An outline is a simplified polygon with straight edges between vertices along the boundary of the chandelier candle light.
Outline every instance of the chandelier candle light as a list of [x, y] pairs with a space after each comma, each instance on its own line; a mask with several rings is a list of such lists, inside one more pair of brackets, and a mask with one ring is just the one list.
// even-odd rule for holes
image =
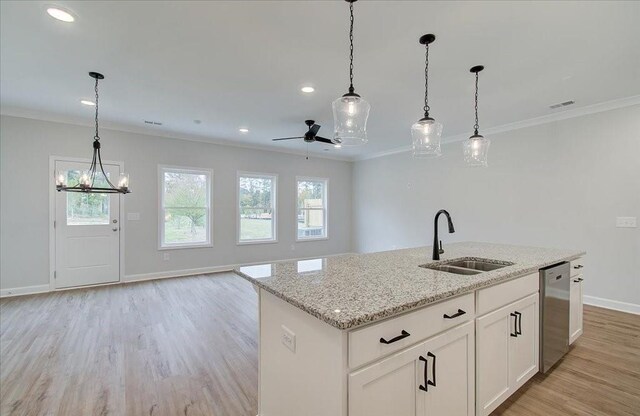
[[413, 156], [417, 158], [422, 158], [437, 157], [441, 156], [441, 137], [443, 126], [429, 115], [430, 108], [428, 102], [428, 78], [429, 56], [429, 45], [435, 41], [435, 35], [431, 34], [426, 34], [419, 38], [419, 43], [425, 46], [425, 85], [424, 108], [424, 117], [412, 125], [411, 129]]
[[367, 141], [366, 125], [370, 109], [369, 103], [356, 94], [353, 84], [353, 32], [354, 22], [353, 3], [357, 0], [344, 0], [349, 3], [350, 11], [350, 29], [349, 33], [350, 45], [350, 85], [347, 93], [335, 100], [332, 104], [334, 120], [334, 143], [347, 146], [364, 145]]
[[479, 134], [478, 107], [478, 84], [479, 74], [485, 67], [481, 65], [471, 67], [470, 72], [475, 73], [475, 115], [474, 134], [467, 140], [463, 143], [464, 157], [466, 164], [470, 166], [487, 167], [488, 165], [487, 158], [490, 141]]
[[[100, 150], [101, 146], [100, 142], [98, 118], [98, 81], [105, 78], [102, 74], [95, 72], [89, 72], [89, 76], [95, 79], [95, 132], [93, 144], [93, 158], [89, 170], [81, 173], [77, 184], [73, 186], [68, 186], [67, 181], [67, 172], [56, 172], [56, 187], [57, 191], [92, 193], [115, 193], [126, 194], [131, 192], [129, 189], [129, 175], [125, 173], [120, 174], [117, 188], [110, 180], [104, 170], [101, 158]], [[96, 183], [104, 183], [107, 185], [101, 186], [96, 186]]]

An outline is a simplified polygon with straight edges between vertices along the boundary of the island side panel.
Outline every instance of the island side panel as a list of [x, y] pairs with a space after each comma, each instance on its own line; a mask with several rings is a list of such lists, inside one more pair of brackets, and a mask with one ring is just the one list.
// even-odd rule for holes
[[[259, 416], [329, 416], [347, 416], [347, 333], [333, 327], [261, 289], [260, 294], [259, 405]], [[295, 351], [291, 351], [283, 342], [283, 336], [286, 331], [283, 327], [295, 334]]]

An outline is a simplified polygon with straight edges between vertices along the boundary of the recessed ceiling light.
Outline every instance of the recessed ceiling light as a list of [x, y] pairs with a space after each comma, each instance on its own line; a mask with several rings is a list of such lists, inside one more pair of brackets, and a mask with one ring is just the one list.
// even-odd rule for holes
[[249, 129], [247, 128], [239, 128], [239, 132], [245, 134], [249, 132]]
[[87, 100], [80, 100], [81, 104], [89, 106], [95, 106], [95, 103], [93, 101]]
[[301, 89], [302, 92], [307, 93], [311, 93], [315, 91], [315, 89], [313, 87], [309, 86], [303, 86]]
[[60, 21], [70, 23], [75, 21], [75, 17], [68, 12], [58, 8], [52, 7], [51, 7], [47, 9], [47, 13], [52, 17]]

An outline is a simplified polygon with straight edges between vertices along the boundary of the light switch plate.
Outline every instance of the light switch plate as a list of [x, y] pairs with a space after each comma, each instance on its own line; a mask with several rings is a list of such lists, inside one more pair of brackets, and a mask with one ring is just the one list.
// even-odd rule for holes
[[131, 221], [135, 221], [140, 220], [140, 213], [127, 213], [127, 220]]
[[282, 332], [281, 335], [281, 340], [284, 345], [290, 350], [294, 353], [295, 353], [296, 347], [296, 338], [295, 333], [285, 326], [281, 325]]
[[635, 217], [617, 217], [616, 220], [616, 227], [621, 228], [636, 228], [637, 226], [637, 218]]

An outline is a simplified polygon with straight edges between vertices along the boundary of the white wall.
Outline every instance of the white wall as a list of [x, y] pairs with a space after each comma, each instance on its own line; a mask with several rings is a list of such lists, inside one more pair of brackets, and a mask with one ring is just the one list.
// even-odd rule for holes
[[[101, 131], [104, 159], [124, 161], [126, 171], [130, 174], [133, 193], [125, 196], [125, 212], [120, 215], [125, 227], [125, 280], [145, 277], [141, 275], [225, 265], [349, 252], [351, 248], [351, 205], [352, 163], [313, 157], [306, 161], [303, 156], [149, 136], [105, 129]], [[49, 155], [89, 158], [93, 133], [90, 127], [6, 116], [0, 118], [0, 290], [49, 284], [49, 189], [54, 185], [49, 166]], [[163, 260], [164, 251], [158, 251], [158, 164], [209, 168], [214, 170], [213, 217], [213, 248], [170, 250], [170, 261]], [[236, 175], [238, 170], [278, 174], [278, 244], [236, 246]], [[295, 243], [295, 175], [329, 177], [329, 240]], [[126, 221], [126, 212], [141, 213], [140, 221]]]
[[615, 228], [615, 216], [640, 216], [640, 105], [492, 135], [487, 169], [468, 168], [463, 165], [461, 142], [443, 145], [443, 157], [435, 160], [413, 160], [408, 152], [354, 163], [354, 249], [365, 252], [432, 244], [434, 214], [442, 207], [450, 211], [456, 228], [456, 234], [447, 234], [445, 220], [441, 218], [440, 233], [445, 246], [450, 241], [483, 241], [582, 249], [587, 251], [588, 274], [585, 283], [585, 295], [640, 305], [640, 228]]

